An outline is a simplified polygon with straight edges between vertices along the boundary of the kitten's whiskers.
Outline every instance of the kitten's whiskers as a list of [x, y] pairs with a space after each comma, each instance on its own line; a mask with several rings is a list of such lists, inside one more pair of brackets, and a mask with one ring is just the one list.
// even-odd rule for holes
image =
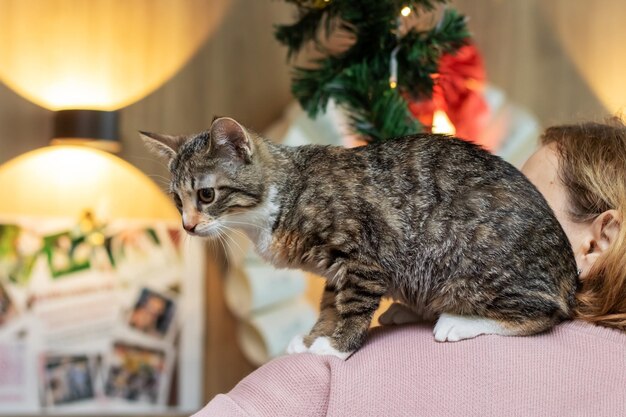
[[245, 252], [233, 237], [229, 235], [229, 232], [239, 232], [235, 230], [230, 228], [229, 227], [224, 225], [225, 226], [223, 226], [226, 231], [226, 233], [224, 233], [224, 236], [228, 238], [239, 250], [241, 253], [241, 254], [245, 255]]

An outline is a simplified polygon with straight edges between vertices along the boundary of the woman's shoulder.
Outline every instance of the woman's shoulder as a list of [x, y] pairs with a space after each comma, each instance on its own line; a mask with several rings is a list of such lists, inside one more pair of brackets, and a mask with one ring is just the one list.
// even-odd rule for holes
[[580, 415], [616, 415], [617, 410], [623, 411], [626, 389], [620, 381], [626, 380], [626, 335], [621, 332], [581, 322], [565, 322], [545, 333], [523, 337], [484, 336], [453, 343], [436, 343], [432, 334], [432, 325], [391, 326], [372, 329], [364, 346], [345, 361], [331, 356], [318, 356], [306, 353], [280, 357], [263, 366], [242, 381], [228, 394], [216, 398], [198, 416], [220, 415], [303, 416], [384, 415], [413, 415], [419, 410], [420, 415], [456, 415], [473, 416], [534, 415], [575, 415], [565, 410], [577, 411]]
[[580, 320], [569, 321], [564, 322], [554, 328], [549, 334], [555, 335], [558, 337], [583, 337], [590, 340], [595, 340], [604, 344], [613, 344], [622, 348], [626, 348], [626, 332], [624, 331], [603, 326], [597, 325]]
[[573, 339], [579, 340], [583, 339], [589, 343], [613, 344], [622, 348], [626, 347], [626, 332], [593, 324], [578, 320], [563, 322], [548, 331], [539, 334], [528, 336], [512, 336], [484, 335], [471, 339], [458, 342], [447, 342], [441, 343], [435, 341], [432, 333], [434, 325], [428, 324], [415, 324], [400, 326], [382, 326], [371, 329], [369, 337], [364, 348], [374, 350], [385, 347], [390, 344], [418, 344], [421, 348], [438, 349], [445, 345], [469, 348], [481, 348], [493, 344], [517, 345], [521, 348], [537, 346], [559, 345], [563, 342]]
[[346, 362], [355, 361], [360, 366], [376, 357], [389, 356], [388, 365], [395, 365], [399, 371], [406, 365], [429, 361], [461, 362], [465, 366], [471, 366], [467, 357], [473, 357], [473, 364], [481, 360], [490, 362], [498, 358], [493, 364], [501, 364], [505, 366], [521, 357], [537, 356], [547, 358], [567, 352], [578, 355], [596, 355], [600, 348], [606, 353], [611, 352], [626, 359], [626, 332], [599, 326], [581, 321], [567, 321], [556, 326], [548, 331], [530, 336], [512, 336], [484, 335], [471, 339], [458, 342], [436, 342], [432, 334], [433, 326], [428, 324], [419, 324], [400, 326], [385, 326], [372, 329], [365, 345]]
[[462, 361], [469, 354], [475, 354], [475, 358], [486, 357], [496, 354], [514, 357], [519, 354], [531, 354], [540, 352], [544, 355], [555, 354], [566, 351], [582, 353], [595, 351], [599, 347], [605, 350], [616, 350], [622, 354], [626, 353], [626, 332], [595, 325], [581, 321], [566, 321], [548, 331], [537, 335], [512, 337], [492, 335], [486, 335], [458, 342], [436, 342], [433, 336], [431, 324], [416, 324], [397, 326], [382, 326], [371, 329], [367, 340], [363, 347], [345, 361], [331, 356], [319, 356], [308, 354], [289, 355], [278, 358], [270, 363], [272, 371], [285, 370], [307, 367], [317, 368], [327, 376], [336, 371], [354, 366], [361, 368], [365, 365], [384, 362], [386, 366], [397, 365], [401, 371], [403, 366], [426, 360], [432, 361], [438, 359], [448, 361], [458, 358]]
[[380, 416], [387, 407], [399, 407], [398, 412], [386, 415], [407, 415], [406, 410], [420, 410], [421, 415], [499, 416], [517, 414], [512, 410], [518, 410], [520, 415], [533, 415], [533, 403], [548, 415], [570, 415], [565, 410], [599, 411], [596, 415], [614, 415], [617, 410], [624, 411], [623, 397], [626, 393], [626, 387], [616, 381], [626, 381], [626, 333], [581, 322], [565, 322], [545, 333], [523, 337], [511, 337], [486, 335], [463, 341], [441, 343], [434, 340], [431, 325], [414, 325], [373, 329], [365, 345], [344, 363], [334, 360], [329, 362], [331, 374], [331, 393], [328, 403], [328, 410], [342, 410], [341, 398], [357, 394], [364, 399], [360, 404], [361, 411]]

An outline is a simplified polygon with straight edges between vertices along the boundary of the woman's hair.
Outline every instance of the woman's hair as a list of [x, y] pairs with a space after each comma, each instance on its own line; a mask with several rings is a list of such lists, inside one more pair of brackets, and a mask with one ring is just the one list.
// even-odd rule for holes
[[588, 123], [552, 127], [547, 129], [541, 139], [543, 145], [556, 144], [560, 162], [559, 167], [559, 176], [567, 190], [569, 206], [569, 216], [573, 222], [588, 223], [607, 210], [616, 210], [619, 214], [618, 218], [611, 220], [621, 222], [618, 236], [605, 253], [599, 258], [581, 281], [577, 296], [577, 305], [575, 313], [577, 318], [605, 326], [626, 330], [626, 228], [623, 223], [626, 218], [626, 125], [618, 118], [613, 118], [604, 123]]

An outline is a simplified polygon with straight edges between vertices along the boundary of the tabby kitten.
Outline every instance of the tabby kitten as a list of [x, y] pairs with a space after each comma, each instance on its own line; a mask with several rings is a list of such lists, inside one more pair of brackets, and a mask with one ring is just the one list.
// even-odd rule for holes
[[204, 237], [218, 236], [226, 227], [240, 229], [251, 239], [260, 255], [277, 267], [299, 268], [327, 278], [319, 319], [308, 336], [291, 341], [290, 352], [306, 351], [346, 358], [363, 344], [373, 314], [383, 296], [391, 297], [424, 314], [438, 317], [434, 338], [439, 341], [457, 341], [482, 334], [527, 335], [545, 330], [571, 315], [577, 278], [576, 264], [568, 240], [544, 198], [516, 168], [474, 145], [454, 138], [423, 134], [352, 149], [315, 145], [291, 147], [277, 145], [254, 134], [229, 117], [216, 119], [209, 130], [192, 136], [170, 136], [143, 132], [144, 140], [169, 161], [172, 195], [182, 215], [183, 227], [192, 235]]

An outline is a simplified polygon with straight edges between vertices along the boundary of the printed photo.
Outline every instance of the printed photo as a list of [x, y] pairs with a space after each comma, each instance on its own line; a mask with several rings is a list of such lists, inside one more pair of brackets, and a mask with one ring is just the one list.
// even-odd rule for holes
[[165, 380], [166, 353], [162, 350], [147, 348], [122, 342], [118, 342], [113, 345], [113, 351], [110, 359], [110, 363], [105, 385], [105, 393], [108, 397], [119, 398], [138, 403], [155, 404], [159, 402], [159, 395], [160, 389]]
[[174, 324], [174, 317], [176, 306], [174, 301], [170, 298], [162, 294], [147, 288], [143, 288], [130, 314], [129, 321], [129, 326], [145, 334], [162, 338], [166, 336]]
[[47, 255], [49, 268], [53, 277], [58, 278], [76, 272], [89, 269], [91, 265], [90, 260], [92, 250], [91, 246], [84, 235], [75, 235], [70, 232], [65, 232], [49, 236], [44, 238], [44, 250]]
[[16, 225], [5, 225], [0, 225], [0, 276], [4, 276], [8, 277], [9, 281], [15, 284], [22, 285], [28, 284], [32, 274], [33, 267], [37, 258], [40, 253], [42, 243], [40, 237]]
[[161, 242], [155, 229], [149, 228], [142, 229], [129, 229], [116, 234], [107, 240], [107, 249], [112, 262], [114, 266], [124, 262], [129, 263], [140, 263], [151, 259], [161, 246]]
[[9, 295], [4, 287], [0, 281], [0, 328], [6, 323], [13, 317], [16, 315], [16, 311], [14, 305], [9, 296]]
[[83, 355], [78, 355], [74, 356], [49, 356], [44, 359], [44, 405], [49, 406], [53, 406], [74, 403], [81, 401], [89, 400], [94, 398], [93, 377], [92, 371], [88, 357]]

